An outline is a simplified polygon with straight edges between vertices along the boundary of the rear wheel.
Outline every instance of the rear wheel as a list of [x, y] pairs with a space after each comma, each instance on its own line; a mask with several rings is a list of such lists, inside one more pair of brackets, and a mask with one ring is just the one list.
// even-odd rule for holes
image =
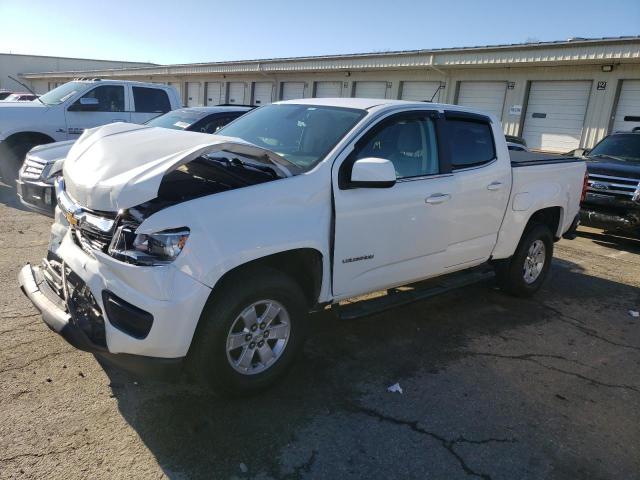
[[189, 360], [191, 373], [198, 379], [224, 393], [238, 395], [255, 393], [271, 385], [286, 373], [304, 342], [306, 326], [306, 305], [304, 293], [291, 278], [277, 270], [261, 269], [232, 279], [213, 294], [214, 296], [204, 309], [191, 351]]
[[547, 226], [543, 224], [535, 224], [526, 230], [514, 254], [510, 259], [497, 261], [495, 266], [498, 283], [502, 289], [513, 295], [523, 297], [531, 296], [539, 290], [547, 275], [553, 255], [553, 235]]

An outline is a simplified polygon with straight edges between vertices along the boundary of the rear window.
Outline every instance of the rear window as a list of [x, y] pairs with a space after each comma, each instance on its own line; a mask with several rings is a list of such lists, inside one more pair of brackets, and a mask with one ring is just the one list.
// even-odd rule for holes
[[171, 110], [169, 99], [167, 93], [161, 89], [142, 87], [133, 87], [133, 93], [135, 108], [135, 112], [152, 113], [165, 113]]
[[449, 119], [445, 121], [450, 150], [452, 169], [460, 169], [479, 166], [492, 161], [496, 157], [491, 125], [482, 121], [455, 119]]

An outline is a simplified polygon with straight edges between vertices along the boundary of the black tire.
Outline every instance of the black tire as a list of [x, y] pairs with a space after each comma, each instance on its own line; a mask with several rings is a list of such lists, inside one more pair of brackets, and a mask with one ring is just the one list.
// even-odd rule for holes
[[[539, 290], [543, 283], [549, 270], [553, 254], [553, 236], [548, 226], [541, 224], [534, 224], [526, 229], [513, 256], [510, 259], [495, 261], [494, 266], [498, 283], [501, 289], [515, 296], [522, 297], [527, 297], [531, 296]], [[544, 262], [540, 272], [535, 280], [528, 283], [525, 279], [524, 270], [530, 248], [537, 241], [541, 241], [544, 245], [545, 249], [544, 254]]]
[[12, 188], [15, 188], [19, 170], [21, 167], [27, 153], [30, 150], [37, 144], [31, 141], [17, 143], [5, 142], [0, 143], [0, 174], [2, 177], [3, 182]]
[[[188, 368], [192, 377], [224, 394], [233, 396], [254, 394], [270, 386], [284, 375], [293, 362], [305, 340], [308, 308], [305, 297], [300, 287], [287, 275], [277, 270], [268, 268], [252, 269], [229, 279], [212, 294], [204, 309], [189, 353]], [[271, 365], [259, 373], [247, 374], [240, 373], [232, 366], [227, 354], [227, 338], [238, 317], [248, 306], [265, 299], [276, 301], [282, 305], [287, 312], [290, 327], [289, 336], [279, 358]], [[256, 349], [256, 359], [260, 358]]]

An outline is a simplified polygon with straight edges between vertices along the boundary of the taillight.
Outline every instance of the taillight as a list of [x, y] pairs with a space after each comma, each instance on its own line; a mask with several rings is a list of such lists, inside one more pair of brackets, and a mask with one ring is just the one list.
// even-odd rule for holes
[[588, 188], [588, 171], [585, 171], [582, 190], [581, 197], [580, 201], [583, 202], [586, 198], [586, 196]]

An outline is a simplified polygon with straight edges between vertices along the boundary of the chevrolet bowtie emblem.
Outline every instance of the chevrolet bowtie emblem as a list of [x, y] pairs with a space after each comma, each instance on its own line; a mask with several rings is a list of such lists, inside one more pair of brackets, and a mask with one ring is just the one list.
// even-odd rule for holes
[[78, 220], [75, 218], [73, 214], [69, 212], [65, 212], [65, 216], [70, 225], [75, 226], [78, 224]]

